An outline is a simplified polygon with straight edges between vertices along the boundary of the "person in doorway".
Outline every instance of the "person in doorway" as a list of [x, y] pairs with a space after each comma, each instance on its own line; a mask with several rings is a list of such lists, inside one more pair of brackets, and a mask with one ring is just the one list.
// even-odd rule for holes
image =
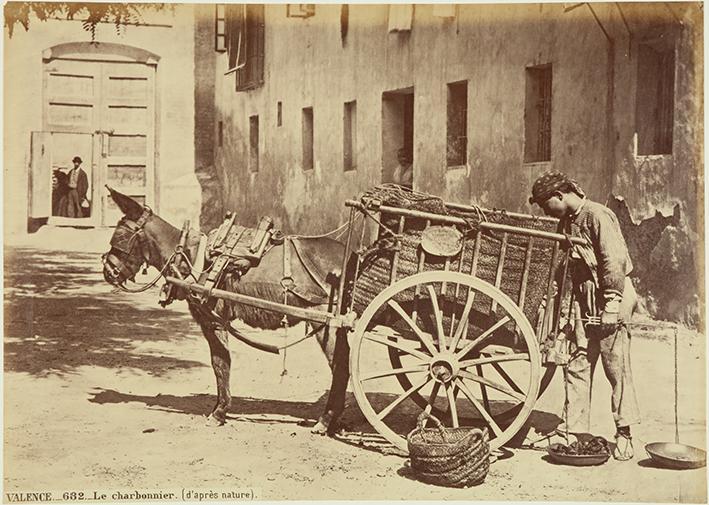
[[632, 263], [616, 216], [609, 208], [588, 199], [577, 183], [560, 172], [547, 172], [534, 182], [529, 203], [538, 205], [548, 215], [560, 219], [559, 230], [563, 234], [584, 238], [589, 246], [573, 246], [569, 267], [575, 301], [576, 322], [572, 337], [575, 343], [568, 366], [568, 396], [567, 425], [556, 428], [557, 435], [567, 432], [577, 436], [590, 433], [591, 381], [599, 357], [612, 389], [611, 408], [616, 428], [613, 456], [619, 460], [630, 460], [634, 455], [630, 426], [641, 422], [632, 375], [630, 359], [630, 333], [625, 323], [629, 323], [637, 303], [637, 297], [629, 275], [632, 269]]
[[82, 160], [79, 156], [75, 156], [72, 161], [74, 167], [67, 173], [67, 191], [60, 203], [60, 211], [62, 216], [73, 218], [79, 218], [84, 217], [83, 208], [87, 206], [88, 202], [86, 198], [88, 187], [88, 178], [86, 172], [81, 168]]
[[393, 183], [410, 188], [413, 188], [413, 180], [412, 157], [409, 151], [403, 147], [398, 150], [397, 154], [398, 166], [394, 169], [393, 176]]
[[59, 216], [63, 215], [61, 205], [65, 196], [68, 191], [68, 175], [58, 168], [54, 168], [52, 176], [52, 216]]

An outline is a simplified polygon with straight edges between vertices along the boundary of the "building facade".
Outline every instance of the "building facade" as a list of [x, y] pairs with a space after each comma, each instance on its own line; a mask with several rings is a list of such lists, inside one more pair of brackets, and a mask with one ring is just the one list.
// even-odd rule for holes
[[[194, 170], [195, 106], [194, 98], [195, 14], [193, 5], [177, 5], [157, 12], [145, 12], [142, 21], [117, 30], [113, 24], [99, 23], [93, 41], [90, 33], [82, 29], [82, 19], [30, 19], [29, 31], [16, 25], [11, 37], [6, 26], [4, 45], [4, 221], [6, 238], [31, 231], [41, 224], [88, 227], [113, 226], [121, 215], [103, 187], [107, 184], [149, 205], [169, 220], [179, 225], [183, 219], [199, 219], [201, 192]], [[61, 191], [75, 156], [81, 158], [88, 185], [83, 201], [81, 215], [69, 217], [63, 204]]]
[[343, 201], [370, 186], [392, 180], [399, 148], [405, 149], [413, 160], [413, 187], [455, 201], [532, 212], [526, 201], [532, 181], [546, 169], [559, 169], [572, 174], [595, 200], [606, 201], [610, 194], [623, 195], [635, 220], [655, 213], [656, 208], [670, 214], [674, 204], [682, 202], [694, 229], [702, 229], [702, 16], [698, 4], [593, 3], [589, 4], [463, 5], [306, 5], [227, 6], [224, 18], [226, 52], [217, 55], [214, 94], [214, 168], [210, 177], [219, 181], [223, 206], [237, 209], [246, 221], [255, 222], [261, 214], [274, 215], [287, 231], [320, 232], [336, 227], [344, 219]]

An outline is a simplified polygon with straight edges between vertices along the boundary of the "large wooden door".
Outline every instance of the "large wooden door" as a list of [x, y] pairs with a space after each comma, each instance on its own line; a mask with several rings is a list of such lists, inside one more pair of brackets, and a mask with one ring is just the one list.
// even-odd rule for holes
[[[135, 64], [103, 63], [102, 68], [102, 96], [100, 116], [101, 148], [101, 162], [102, 172], [105, 176], [105, 183], [142, 203], [152, 205], [154, 193], [154, 94], [154, 69], [145, 65]], [[107, 194], [102, 191], [103, 225], [115, 224], [121, 214]]]
[[[60, 217], [53, 208], [51, 222], [59, 224], [82, 225], [114, 225], [121, 215], [103, 187], [107, 184], [143, 203], [152, 204], [154, 196], [155, 92], [155, 68], [142, 63], [71, 60], [56, 59], [45, 63], [44, 133], [49, 140], [51, 167], [41, 185], [32, 185], [33, 212], [42, 207], [37, 205], [44, 197], [51, 202], [52, 196], [39, 194], [40, 189], [46, 193], [46, 180], [52, 181], [52, 174], [65, 173], [70, 169], [72, 156], [80, 156], [89, 179], [88, 205], [85, 219]], [[42, 177], [39, 172], [32, 177]]]

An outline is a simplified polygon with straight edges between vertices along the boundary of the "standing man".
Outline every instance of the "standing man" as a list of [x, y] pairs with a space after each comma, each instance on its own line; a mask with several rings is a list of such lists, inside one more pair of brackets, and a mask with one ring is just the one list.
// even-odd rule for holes
[[397, 154], [398, 166], [394, 169], [393, 176], [393, 183], [410, 188], [413, 187], [412, 157], [406, 149], [402, 147], [398, 150]]
[[75, 156], [72, 161], [74, 166], [67, 175], [67, 181], [68, 191], [62, 198], [60, 203], [61, 215], [73, 218], [79, 218], [83, 217], [82, 205], [86, 199], [88, 188], [88, 178], [86, 172], [81, 168], [82, 160], [79, 156]]
[[[567, 427], [562, 430], [577, 434], [590, 432], [591, 381], [599, 356], [606, 376], [612, 388], [611, 410], [616, 426], [614, 457], [619, 460], [629, 460], [634, 456], [630, 426], [641, 422], [630, 366], [630, 334], [625, 323], [630, 322], [637, 300], [629, 275], [632, 269], [632, 263], [616, 216], [610, 209], [598, 203], [588, 200], [578, 184], [560, 172], [548, 172], [535, 181], [529, 202], [540, 206], [547, 215], [560, 219], [559, 232], [584, 238], [589, 246], [574, 246], [571, 257], [570, 269], [575, 302], [576, 321], [574, 332], [576, 346], [568, 366], [568, 398]], [[600, 319], [600, 324], [587, 324], [589, 317]]]

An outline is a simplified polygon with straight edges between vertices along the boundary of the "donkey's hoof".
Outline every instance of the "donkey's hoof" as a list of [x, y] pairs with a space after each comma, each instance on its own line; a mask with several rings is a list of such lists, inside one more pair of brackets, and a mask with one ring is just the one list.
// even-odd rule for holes
[[327, 435], [332, 433], [331, 429], [333, 424], [334, 414], [332, 411], [328, 410], [320, 416], [315, 426], [311, 429], [311, 433], [316, 434], [323, 435]]
[[226, 421], [217, 417], [212, 414], [210, 414], [210, 415], [206, 417], [205, 425], [209, 427], [219, 427], [224, 425]]
[[321, 435], [326, 435], [328, 432], [328, 426], [321, 421], [323, 420], [319, 420], [311, 430], [311, 433]]

